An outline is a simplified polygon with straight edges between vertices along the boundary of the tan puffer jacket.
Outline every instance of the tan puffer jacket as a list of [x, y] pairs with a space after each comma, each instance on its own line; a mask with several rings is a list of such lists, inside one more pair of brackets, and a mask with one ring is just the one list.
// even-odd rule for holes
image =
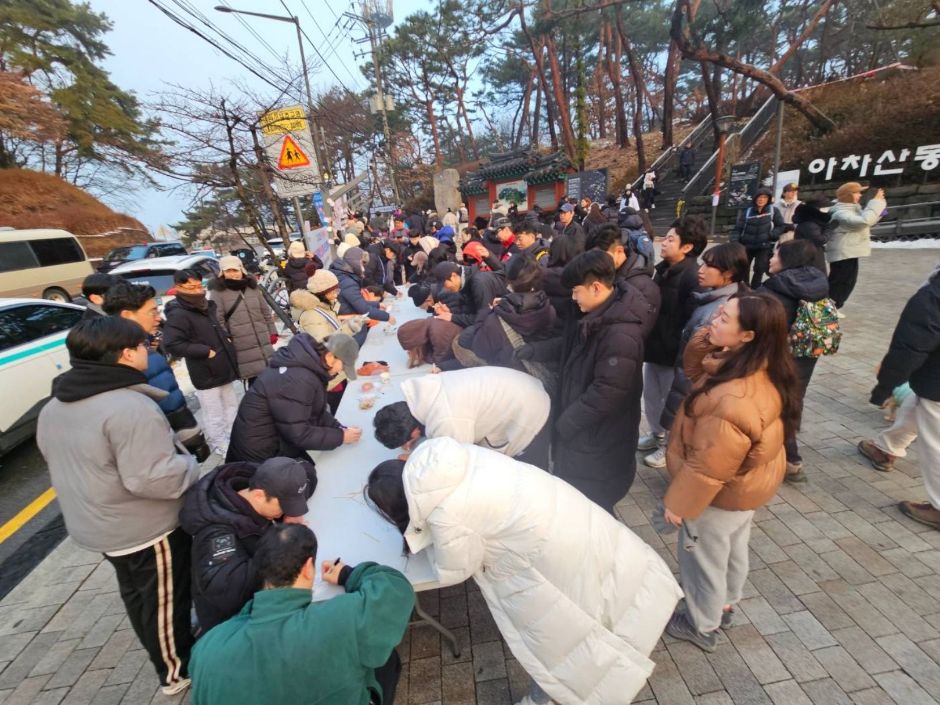
[[[667, 450], [667, 467], [672, 479], [664, 499], [665, 507], [682, 518], [694, 519], [708, 506], [739, 511], [756, 509], [764, 505], [778, 490], [786, 470], [781, 397], [765, 371], [721, 384], [694, 400], [691, 418], [686, 414], [684, 404], [675, 421]], [[683, 360], [686, 372], [696, 387], [701, 386], [709, 376], [717, 372], [723, 361], [721, 353], [707, 341], [708, 329], [703, 327], [688, 341]]]
[[[301, 329], [317, 341], [322, 343], [325, 338], [337, 332], [353, 336], [361, 330], [361, 323], [351, 319], [341, 320], [337, 313], [338, 306], [333, 308], [306, 289], [298, 289], [291, 292], [289, 302], [294, 312], [298, 314], [296, 318]], [[340, 373], [329, 382], [328, 391], [332, 391], [342, 382], [346, 380], [345, 373]]]

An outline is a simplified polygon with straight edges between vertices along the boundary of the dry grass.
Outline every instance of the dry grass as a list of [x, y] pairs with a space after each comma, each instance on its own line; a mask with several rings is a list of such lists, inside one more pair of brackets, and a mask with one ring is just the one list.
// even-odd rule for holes
[[144, 226], [132, 217], [113, 211], [86, 192], [56, 176], [24, 169], [1, 169], [0, 174], [0, 225], [18, 228], [61, 228], [79, 236], [90, 257], [100, 257], [116, 246], [151, 240]]
[[[630, 146], [621, 149], [615, 146], [599, 146], [593, 143], [584, 164], [587, 170], [604, 168], [608, 168], [608, 188], [611, 193], [618, 193], [629, 181], [633, 181], [639, 174], [637, 154], [634, 141], [631, 136]], [[647, 161], [651, 164], [662, 152], [662, 133], [658, 130], [643, 134], [643, 143], [646, 150]], [[675, 124], [674, 129], [674, 142], [678, 145], [695, 127], [690, 124]]]
[[[814, 158], [869, 153], [875, 158], [886, 150], [891, 149], [898, 153], [899, 148], [906, 147], [913, 149], [920, 145], [935, 144], [938, 139], [937, 127], [940, 123], [940, 67], [930, 66], [915, 72], [898, 72], [882, 80], [843, 83], [808, 91], [808, 98], [837, 124], [837, 130], [822, 135], [800, 114], [788, 106], [785, 116], [785, 126], [782, 145], [783, 169], [807, 166]], [[765, 166], [770, 165], [774, 146], [772, 128], [754, 151], [754, 156], [762, 160]], [[910, 174], [920, 174], [920, 170], [908, 168]]]

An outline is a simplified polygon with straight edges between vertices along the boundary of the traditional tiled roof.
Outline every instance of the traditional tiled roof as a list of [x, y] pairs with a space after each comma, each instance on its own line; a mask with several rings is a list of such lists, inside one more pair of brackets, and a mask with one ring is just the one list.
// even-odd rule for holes
[[487, 193], [486, 182], [516, 178], [522, 178], [530, 185], [548, 183], [563, 179], [574, 168], [566, 154], [561, 150], [548, 154], [543, 154], [527, 150], [518, 150], [510, 152], [498, 153], [489, 155], [489, 162], [481, 165], [477, 171], [466, 173], [461, 181], [461, 192], [467, 196]]

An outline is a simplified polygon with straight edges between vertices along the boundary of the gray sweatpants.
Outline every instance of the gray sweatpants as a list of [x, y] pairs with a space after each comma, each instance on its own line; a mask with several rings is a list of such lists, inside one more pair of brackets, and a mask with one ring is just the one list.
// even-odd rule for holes
[[731, 511], [708, 507], [694, 520], [683, 520], [677, 549], [681, 586], [684, 592], [688, 616], [700, 632], [709, 632], [719, 628], [724, 605], [733, 605], [740, 601], [749, 569], [748, 546], [754, 511]]
[[651, 432], [657, 434], [661, 434], [665, 432], [661, 425], [660, 420], [664, 406], [672, 385], [676, 369], [672, 366], [667, 366], [646, 362], [643, 366], [643, 410]]

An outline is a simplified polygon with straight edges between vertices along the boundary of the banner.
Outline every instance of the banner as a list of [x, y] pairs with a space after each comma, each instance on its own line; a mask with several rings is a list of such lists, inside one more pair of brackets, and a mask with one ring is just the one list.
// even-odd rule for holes
[[328, 228], [322, 227], [311, 231], [305, 220], [305, 228], [304, 239], [308, 250], [320, 258], [325, 268], [329, 268], [333, 260], [330, 240]]
[[760, 162], [751, 162], [732, 165], [730, 178], [727, 191], [726, 205], [731, 208], [744, 208], [751, 205], [753, 197], [758, 189], [760, 177]]

